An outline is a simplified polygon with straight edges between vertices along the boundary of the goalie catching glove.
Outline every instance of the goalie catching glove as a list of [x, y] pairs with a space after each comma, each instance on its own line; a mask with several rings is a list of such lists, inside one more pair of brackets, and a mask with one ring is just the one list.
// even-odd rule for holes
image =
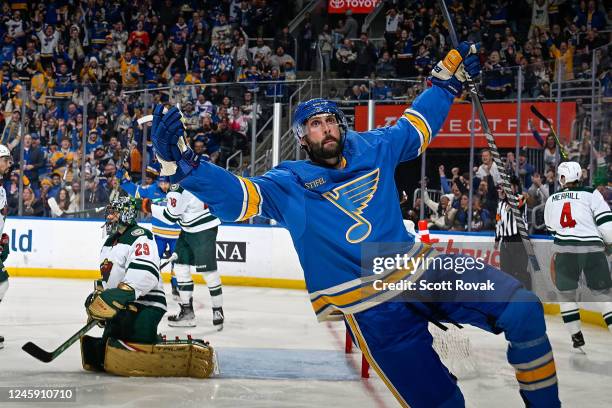
[[109, 320], [115, 317], [118, 312], [130, 307], [128, 303], [135, 300], [135, 291], [128, 285], [124, 283], [120, 283], [117, 288], [107, 289], [102, 291], [96, 290], [86, 298], [85, 306], [90, 319], [101, 320]]
[[457, 96], [462, 92], [463, 84], [468, 78], [474, 78], [480, 74], [480, 64], [478, 54], [480, 45], [468, 42], [462, 42], [456, 49], [452, 49], [432, 70], [430, 80], [435, 85], [445, 89]]
[[153, 114], [152, 131], [152, 141], [156, 156], [161, 165], [161, 170], [160, 174], [163, 176], [170, 176], [171, 183], [176, 183], [188, 175], [199, 163], [199, 158], [187, 144], [184, 135], [184, 127], [182, 121], [182, 114], [178, 107], [172, 107], [164, 114], [164, 106], [160, 104], [155, 107]]

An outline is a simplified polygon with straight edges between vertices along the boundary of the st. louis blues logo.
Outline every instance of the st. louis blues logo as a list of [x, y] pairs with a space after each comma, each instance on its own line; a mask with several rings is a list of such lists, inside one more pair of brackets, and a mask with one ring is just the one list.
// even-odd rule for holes
[[354, 220], [356, 223], [349, 228], [346, 233], [346, 238], [349, 243], [359, 243], [369, 236], [372, 227], [369, 221], [361, 215], [364, 210], [373, 196], [378, 186], [379, 178], [379, 169], [377, 168], [371, 172], [323, 194], [323, 196]]

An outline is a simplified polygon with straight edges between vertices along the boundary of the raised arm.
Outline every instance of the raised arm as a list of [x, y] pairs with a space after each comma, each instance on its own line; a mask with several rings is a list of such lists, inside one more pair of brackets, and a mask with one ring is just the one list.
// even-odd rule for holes
[[442, 126], [447, 117], [454, 99], [462, 93], [463, 83], [467, 80], [467, 76], [474, 77], [480, 75], [480, 65], [477, 54], [479, 46], [464, 41], [458, 48], [450, 51], [432, 70], [430, 80], [433, 86], [420, 94], [415, 100], [410, 108], [406, 109], [394, 126], [380, 129], [369, 132], [374, 137], [380, 137], [387, 140], [392, 144], [394, 153], [393, 159], [399, 162], [412, 160], [423, 152], [431, 142]]
[[187, 177], [180, 182], [183, 187], [208, 204], [212, 213], [224, 221], [243, 221], [258, 215], [275, 220], [283, 225], [285, 221], [281, 211], [285, 204], [289, 193], [284, 186], [294, 178], [289, 171], [281, 169], [273, 169], [262, 176], [250, 178], [245, 178], [236, 176], [222, 168], [209, 162], [201, 162], [199, 166]]
[[161, 174], [170, 176], [171, 182], [178, 183], [208, 205], [214, 215], [225, 221], [242, 221], [257, 215], [272, 218], [282, 224], [284, 220], [281, 211], [287, 201], [290, 192], [287, 185], [295, 179], [289, 170], [276, 168], [262, 176], [251, 178], [238, 177], [227, 171], [207, 161], [200, 159], [185, 142], [180, 112], [176, 106], [164, 113], [162, 104], [154, 109], [152, 132], [153, 144], [158, 158], [162, 167]]

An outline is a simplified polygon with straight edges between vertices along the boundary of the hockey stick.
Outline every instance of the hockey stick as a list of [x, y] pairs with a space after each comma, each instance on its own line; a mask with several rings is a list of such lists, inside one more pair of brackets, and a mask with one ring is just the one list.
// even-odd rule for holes
[[84, 214], [92, 212], [99, 213], [107, 207], [105, 206], [99, 207], [86, 210], [71, 212], [66, 212], [61, 209], [58, 204], [55, 198], [52, 197], [47, 200], [47, 202], [53, 215], [60, 217], [65, 214], [66, 215], [77, 215]]
[[22, 350], [39, 360], [43, 362], [48, 363], [52, 361], [66, 350], [92, 328], [97, 325], [98, 321], [96, 320], [92, 320], [79, 330], [52, 352], [49, 352], [44, 350], [32, 342], [28, 342], [22, 346]]
[[536, 116], [548, 126], [550, 130], [550, 132], [553, 136], [558, 147], [560, 151], [560, 155], [563, 161], [568, 161], [568, 155], [561, 143], [549, 119], [547, 118], [540, 112], [537, 109], [534, 105], [530, 105], [530, 109], [535, 116]]
[[169, 259], [168, 257], [168, 260], [162, 264], [161, 264], [159, 269], [161, 273], [161, 271], [164, 267], [173, 262], [177, 259], [178, 259], [178, 255], [175, 253], [173, 253]]
[[[506, 172], [505, 168], [502, 163], [499, 152], [489, 126], [488, 121], [478, 94], [477, 85], [473, 79], [468, 76], [467, 81], [468, 89], [470, 93], [472, 102], [475, 107], [481, 121], [482, 129], [487, 141], [488, 146], [491, 151], [494, 161], [502, 178], [502, 188], [509, 202], [512, 213], [517, 223], [517, 228], [529, 259], [535, 272], [539, 272], [540, 268], [531, 242], [528, 235], [525, 222], [518, 208], [518, 201], [512, 192], [510, 181], [510, 177]], [[447, 24], [453, 47], [457, 47], [459, 43], [450, 15], [444, 0], [439, 0], [440, 6]]]

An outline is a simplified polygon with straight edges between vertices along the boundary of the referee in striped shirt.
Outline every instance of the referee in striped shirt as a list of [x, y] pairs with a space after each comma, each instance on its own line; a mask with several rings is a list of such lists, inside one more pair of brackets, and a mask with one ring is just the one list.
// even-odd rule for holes
[[[517, 222], [513, 214], [508, 200], [500, 184], [497, 188], [499, 197], [496, 216], [495, 249], [500, 249], [500, 269], [505, 272], [508, 273], [518, 280], [529, 290], [531, 290], [531, 276], [528, 271], [528, 257], [519, 234]], [[525, 222], [527, 209], [526, 200], [523, 194], [519, 179], [513, 175], [510, 180], [513, 193], [516, 197], [519, 204], [519, 209]]]

